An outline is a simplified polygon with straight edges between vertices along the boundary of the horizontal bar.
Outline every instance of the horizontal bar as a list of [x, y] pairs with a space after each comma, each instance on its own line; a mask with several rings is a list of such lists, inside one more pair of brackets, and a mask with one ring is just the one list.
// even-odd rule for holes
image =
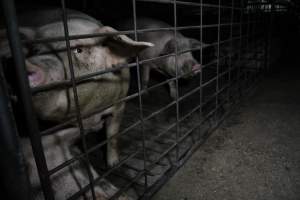
[[[112, 67], [111, 69], [102, 70], [91, 73], [85, 75], [77, 76], [75, 80], [77, 84], [85, 83], [88, 81], [94, 81], [90, 78], [97, 76], [107, 73], [111, 72], [115, 72], [126, 68], [136, 67], [136, 63], [131, 63], [129, 64], [125, 64], [113, 66]], [[64, 88], [66, 87], [70, 87], [72, 84], [70, 80], [66, 80], [64, 81], [59, 81], [55, 82], [45, 85], [32, 88], [31, 90], [33, 94], [40, 92], [58, 88], [60, 87]], [[173, 53], [169, 54], [143, 60], [140, 61], [139, 64], [143, 64], [149, 62], [169, 57], [176, 55]], [[249, 35], [243, 35], [245, 36], [238, 37], [234, 37], [231, 39], [220, 41], [220, 44], [243, 38], [249, 38]], [[199, 48], [195, 48], [181, 51], [178, 52], [178, 55], [188, 52], [191, 52], [196, 51], [201, 49], [201, 48], [204, 49], [203, 47], [199, 47]], [[206, 48], [217, 45], [217, 41], [216, 43], [208, 44], [205, 48]]]
[[[78, 155], [72, 158], [67, 161], [66, 161], [61, 164], [50, 170], [49, 171], [49, 176], [57, 172], [65, 167], [66, 167], [71, 164], [78, 160], [83, 158], [94, 151], [101, 147], [109, 141], [107, 140], [104, 141], [98, 144], [87, 150], [86, 154], [84, 153]], [[135, 123], [121, 132], [120, 132], [110, 138], [119, 137], [117, 136], [122, 135], [132, 128], [133, 128], [141, 123], [139, 121]]]
[[136, 155], [136, 153], [129, 156], [125, 159], [119, 162], [118, 164], [111, 168], [103, 174], [95, 179], [90, 183], [89, 183], [85, 186], [82, 188], [77, 192], [67, 199], [69, 200], [73, 200], [77, 199], [85, 193], [90, 189], [92, 185], [96, 185], [97, 183], [98, 182], [102, 180], [114, 171], [115, 169], [120, 168], [120, 166], [132, 158]]
[[[241, 10], [245, 8], [235, 7], [221, 5], [223, 6], [221, 6], [213, 4], [201, 3], [190, 2], [182, 1], [176, 1], [176, 4], [181, 5], [192, 6], [199, 7], [203, 6], [204, 7], [217, 8], [221, 7], [219, 8], [230, 9], [237, 9]], [[174, 0], [136, 0], [139, 2], [149, 2], [156, 3], [173, 4], [174, 2]]]
[[[124, 34], [127, 35], [134, 34], [134, 30], [127, 30], [125, 31], [120, 31], [109, 33], [100, 33], [86, 34], [70, 35], [69, 40], [85, 39], [92, 38], [100, 37], [113, 36]], [[57, 36], [59, 37], [54, 37], [44, 38], [27, 41], [28, 40], [23, 40], [22, 43], [26, 45], [27, 44], [31, 44], [50, 43], [62, 41], [66, 41], [64, 36]], [[137, 29], [137, 33], [140, 34], [149, 32], [170, 31], [174, 31], [174, 27], [163, 27], [159, 28], [153, 28], [141, 29]], [[218, 27], [218, 24], [209, 24], [211, 25], [187, 26], [180, 26], [176, 27], [176, 30], [184, 30], [205, 28], [209, 28]], [[262, 23], [262, 21], [258, 20], [256, 21], [243, 22], [237, 23], [233, 23], [233, 24], [233, 25], [237, 25], [257, 23]], [[221, 22], [220, 26], [230, 26], [232, 23], [222, 23]]]

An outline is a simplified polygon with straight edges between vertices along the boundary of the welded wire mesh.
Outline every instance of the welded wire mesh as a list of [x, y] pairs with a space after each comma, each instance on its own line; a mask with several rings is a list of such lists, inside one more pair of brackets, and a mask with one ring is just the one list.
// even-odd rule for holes
[[[108, 180], [118, 188], [108, 199], [116, 199], [122, 195], [128, 195], [130, 199], [149, 198], [172, 175], [178, 170], [181, 166], [231, 112], [236, 104], [251, 90], [269, 67], [269, 57], [270, 29], [273, 11], [287, 9], [283, 5], [276, 7], [268, 1], [240, 1], [234, 0], [228, 1], [222, 0], [210, 1], [206, 0], [192, 1], [160, 0], [134, 0], [126, 2], [132, 9], [133, 29], [106, 34], [69, 35], [67, 5], [65, 0], [61, 0], [60, 4], [64, 33], [64, 37], [46, 38], [28, 41], [22, 41], [23, 45], [30, 44], [45, 44], [64, 40], [67, 48], [62, 50], [67, 52], [68, 58], [68, 64], [67, 69], [70, 74], [70, 79], [32, 88], [29, 88], [26, 78], [24, 57], [21, 52], [20, 43], [11, 44], [17, 71], [22, 69], [16, 79], [23, 78], [19, 82], [21, 93], [19, 97], [28, 120], [26, 124], [32, 144], [43, 192], [46, 199], [55, 199], [55, 193], [52, 188], [54, 175], [78, 162], [83, 163], [88, 179], [88, 183], [75, 193], [70, 195], [67, 199], [78, 199], [87, 193], [91, 193], [91, 199], [97, 199], [94, 187], [104, 179]], [[181, 50], [175, 44], [175, 51], [169, 54], [142, 60], [137, 56], [133, 62], [79, 76], [75, 76], [70, 43], [73, 40], [122, 34], [131, 35], [138, 41], [142, 33], [172, 31], [176, 39], [178, 32], [190, 33], [197, 39], [209, 44], [204, 49], [203, 47]], [[78, 97], [78, 85], [87, 83], [97, 76], [109, 73], [116, 73], [125, 68], [130, 68], [135, 75], [131, 80], [134, 89], [129, 92], [127, 96], [103, 108], [96, 109], [89, 113], [82, 114]], [[44, 130], [40, 130], [33, 109], [30, 95], [35, 95], [41, 92], [54, 90], [58, 88], [70, 88], [74, 99], [76, 112], [75, 116]], [[47, 159], [43, 149], [42, 140], [47, 136], [54, 135], [60, 130], [67, 128], [75, 123], [79, 130], [79, 138], [82, 151], [51, 169], [47, 168]], [[121, 128], [118, 134], [90, 145], [87, 138], [90, 133], [89, 127], [84, 126], [83, 120], [122, 102], [126, 102], [126, 107]], [[167, 58], [175, 56], [175, 76], [153, 81], [148, 88], [143, 88], [141, 84], [141, 69], [144, 64]], [[158, 7], [163, 4], [169, 16], [171, 27], [139, 29], [137, 23], [140, 13], [139, 9], [148, 6], [152, 8]], [[201, 65], [201, 69], [188, 85], [182, 84], [182, 78], [190, 73], [179, 75], [178, 70], [178, 55], [191, 51]], [[118, 138], [121, 158], [119, 163], [113, 167], [94, 166], [91, 162], [100, 162], [97, 156], [112, 138]], [[176, 90], [175, 100], [170, 98], [164, 87], [175, 80]], [[7, 25], [10, 40], [20, 40], [16, 30], [17, 24]], [[10, 7], [13, 16], [14, 6], [11, 1], [2, 1], [5, 8]], [[98, 173], [96, 177], [91, 170], [92, 165]], [[5, 12], [5, 16], [9, 21], [11, 16]], [[84, 7], [88, 9], [88, 2], [84, 1]], [[207, 54], [206, 49], [211, 49]]]

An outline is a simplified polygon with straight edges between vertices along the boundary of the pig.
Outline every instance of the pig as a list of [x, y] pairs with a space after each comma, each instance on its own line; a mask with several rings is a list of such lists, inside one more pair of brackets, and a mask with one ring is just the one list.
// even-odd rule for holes
[[[52, 169], [76, 156], [80, 156], [80, 150], [76, 144], [79, 137], [79, 132], [77, 128], [67, 128], [69, 129], [64, 129], [53, 134], [45, 136], [42, 141], [48, 169]], [[55, 173], [51, 177], [53, 190], [55, 199], [60, 200], [66, 199], [73, 195], [81, 189], [88, 185], [89, 181], [86, 169], [83, 162], [80, 159], [79, 162], [74, 162], [69, 166], [62, 169]], [[38, 177], [38, 173], [31, 148], [30, 142], [28, 138], [22, 138], [21, 141], [24, 157], [26, 158], [26, 168], [28, 172], [32, 188], [32, 195], [35, 200], [43, 200], [43, 194], [40, 187], [40, 183]], [[104, 178], [94, 185], [95, 196], [97, 200], [103, 200], [108, 199], [114, 195], [118, 191], [117, 187]], [[92, 199], [92, 194], [90, 189], [79, 198], [81, 200]], [[94, 179], [99, 177], [95, 170], [90, 166], [88, 166]], [[133, 200], [130, 196], [123, 194], [117, 200]]]
[[[152, 48], [146, 49], [142, 51], [138, 54], [140, 60], [144, 60], [156, 57], [174, 53], [176, 44], [177, 44], [177, 52], [188, 50], [195, 48], [204, 48], [208, 46], [208, 45], [199, 41], [195, 39], [185, 37], [177, 31], [177, 40], [175, 42], [174, 31], [170, 30], [171, 31], [164, 31], [146, 32], [137, 35], [139, 40], [153, 43], [155, 46]], [[171, 56], [166, 58], [154, 60], [154, 61], [144, 63], [142, 67], [141, 72], [142, 88], [145, 89], [148, 87], [150, 73], [151, 69], [153, 69], [164, 75], [168, 77], [175, 77], [176, 75], [175, 56]], [[185, 78], [189, 78], [201, 71], [201, 66], [196, 59], [195, 59], [190, 51], [178, 54], [177, 58], [178, 76]], [[137, 29], [147, 29], [166, 28], [170, 28], [171, 26], [164, 22], [155, 19], [147, 18], [137, 18]], [[133, 30], [133, 19], [128, 19], [123, 21], [118, 22], [117, 26], [119, 30]], [[170, 91], [170, 95], [172, 99], [176, 99], [176, 85], [174, 80], [168, 82]]]
[[[119, 161], [119, 156], [117, 148], [117, 140], [114, 136], [119, 130], [125, 103], [121, 103], [111, 104], [126, 96], [128, 90], [130, 77], [128, 68], [123, 68], [117, 71], [95, 76], [84, 82], [77, 85], [78, 101], [81, 115], [88, 115], [96, 109], [103, 111], [83, 119], [84, 131], [96, 131], [101, 129], [105, 123], [107, 140], [107, 164], [114, 167]], [[126, 64], [128, 59], [147, 47], [153, 46], [153, 44], [148, 42], [137, 42], [124, 35], [109, 35], [109, 36], [70, 40], [71, 52], [71, 57], [74, 68], [74, 72], [76, 77], [113, 68], [118, 65]], [[23, 47], [23, 51], [26, 57], [25, 62], [30, 87], [34, 88], [57, 82], [71, 79], [65, 41], [58, 41], [49, 43], [32, 43]], [[56, 89], [39, 92], [32, 96], [33, 105], [37, 117], [42, 120], [51, 121], [59, 123], [76, 116], [76, 112], [74, 96], [72, 88], [54, 88]], [[19, 18], [19, 31], [22, 39], [29, 41], [41, 39], [64, 36], [64, 27], [61, 18], [61, 10], [57, 9], [42, 9], [23, 14]], [[68, 17], [67, 20], [69, 35], [75, 35], [101, 33], [114, 33], [118, 32], [114, 28], [107, 26], [103, 26], [100, 22], [89, 16], [77, 11], [71, 10], [67, 10]], [[0, 57], [8, 57], [11, 55], [5, 30], [0, 30]], [[66, 150], [72, 145], [67, 143], [63, 145]], [[53, 151], [56, 151], [53, 143]], [[75, 122], [74, 127], [78, 128]], [[65, 191], [61, 188], [62, 191], [54, 191], [61, 192]]]

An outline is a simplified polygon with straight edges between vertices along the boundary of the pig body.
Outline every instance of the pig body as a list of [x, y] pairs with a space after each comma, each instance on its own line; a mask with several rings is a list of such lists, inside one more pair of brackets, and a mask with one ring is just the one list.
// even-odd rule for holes
[[[118, 132], [125, 104], [121, 103], [112, 104], [126, 96], [129, 84], [129, 71], [126, 67], [121, 70], [107, 73], [93, 77], [77, 85], [76, 89], [78, 96], [78, 100], [80, 112], [83, 117], [83, 122], [85, 133], [89, 130], [100, 130], [105, 122], [106, 132], [108, 141], [107, 146], [107, 162], [109, 166], [115, 165], [119, 160], [117, 146], [117, 139], [113, 136]], [[96, 37], [84, 39], [78, 39], [70, 40], [71, 52], [71, 57], [74, 69], [74, 74], [77, 77], [104, 70], [111, 69], [117, 65], [126, 63], [128, 58], [135, 55], [140, 51], [147, 47], [152, 46], [152, 43], [140, 42], [136, 42], [132, 40], [124, 35], [109, 35], [111, 36]], [[23, 50], [26, 57], [25, 61], [30, 87], [33, 88], [71, 79], [68, 57], [65, 41], [58, 41], [49, 43], [35, 43], [24, 46]], [[32, 97], [34, 107], [38, 118], [49, 121], [62, 122], [68, 119], [75, 118], [76, 114], [76, 110], [74, 96], [72, 88], [56, 88], [51, 90], [39, 92]], [[19, 29], [21, 38], [29, 41], [39, 39], [58, 37], [64, 36], [64, 27], [59, 9], [46, 9], [23, 14], [20, 18], [20, 25]], [[82, 13], [71, 10], [67, 10], [68, 17], [67, 21], [69, 36], [76, 35], [100, 33], [113, 33], [118, 31], [110, 27], [104, 26], [98, 21]], [[48, 154], [58, 154], [58, 157], [67, 154], [66, 159], [71, 155], [69, 150], [70, 142], [63, 143], [64, 139], [56, 148], [52, 137], [48, 137], [42, 139], [47, 143], [51, 143], [51, 148], [47, 150]], [[10, 53], [6, 36], [5, 31], [0, 31], [0, 56], [9, 57]], [[71, 175], [63, 175], [59, 180], [64, 181], [68, 184], [73, 185]], [[80, 174], [81, 182], [87, 182], [88, 180], [84, 173], [76, 170]], [[58, 190], [54, 193], [64, 193], [64, 184], [59, 184]], [[28, 156], [31, 167], [33, 161], [32, 156]], [[96, 110], [100, 111], [97, 114], [89, 115]], [[62, 144], [64, 150], [59, 152]], [[77, 123], [74, 123], [74, 127], [77, 127]], [[58, 158], [55, 162], [62, 159]]]
[[[68, 128], [51, 135], [45, 136], [42, 140], [48, 169], [52, 169], [69, 160], [76, 156], [80, 156], [80, 151], [76, 144], [79, 136], [79, 131], [75, 128]], [[83, 161], [80, 160], [60, 170], [51, 176], [53, 190], [55, 199], [60, 200], [67, 199], [83, 188], [87, 186], [89, 183], [88, 175]], [[38, 173], [32, 152], [30, 142], [28, 138], [22, 138], [21, 141], [23, 152], [26, 159], [27, 168], [32, 188], [32, 192], [34, 200], [43, 200], [44, 198], [40, 186], [38, 175]], [[119, 190], [115, 186], [105, 179], [103, 179], [94, 186], [95, 195], [97, 200], [103, 200], [108, 199]], [[89, 190], [79, 198], [80, 200], [87, 199], [92, 199], [92, 195], [91, 190]], [[94, 180], [99, 177], [99, 176], [92, 167], [89, 167]], [[130, 196], [122, 195], [118, 200], [130, 200]]]
[[[174, 32], [173, 30], [167, 31], [159, 31], [147, 32], [138, 34], [138, 40], [150, 42], [156, 45], [152, 48], [146, 49], [139, 53], [140, 60], [144, 60], [161, 56], [169, 54], [175, 53], [175, 47], [177, 42], [177, 50], [178, 54], [177, 59], [178, 75], [179, 77], [188, 78], [194, 75], [201, 70], [201, 66], [193, 56], [191, 52], [181, 52], [186, 50], [190, 50], [194, 48], [206, 47], [206, 45], [195, 39], [187, 38], [177, 31], [176, 35], [177, 39], [175, 42]], [[170, 57], [159, 59], [144, 63], [142, 67], [142, 84], [143, 88], [147, 88], [148, 82], [149, 82], [150, 70], [153, 69], [161, 73], [170, 78], [176, 76], [176, 71], [175, 56], [170, 56]], [[148, 18], [137, 18], [137, 29], [146, 29], [167, 28], [172, 27], [166, 23], [161, 21]], [[133, 19], [122, 22], [119, 22], [119, 29], [126, 30], [133, 29]], [[175, 81], [169, 81], [170, 95], [174, 100], [176, 96], [176, 86]]]

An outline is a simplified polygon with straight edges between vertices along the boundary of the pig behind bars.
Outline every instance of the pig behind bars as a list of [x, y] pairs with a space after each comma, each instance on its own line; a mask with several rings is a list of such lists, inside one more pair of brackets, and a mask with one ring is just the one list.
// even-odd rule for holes
[[[83, 116], [89, 114], [97, 109], [103, 111], [83, 119], [83, 124], [86, 131], [91, 130], [100, 130], [104, 122], [108, 141], [107, 146], [107, 163], [111, 166], [115, 165], [119, 160], [117, 148], [117, 139], [112, 137], [118, 132], [124, 108], [124, 103], [115, 104], [108, 108], [111, 104], [126, 96], [129, 83], [129, 69], [123, 68], [124, 69], [95, 76], [77, 85], [77, 89], [80, 111]], [[147, 42], [136, 42], [124, 35], [111, 35], [109, 36], [70, 40], [72, 62], [73, 62], [75, 76], [77, 77], [99, 71], [113, 68], [117, 65], [126, 63], [128, 58], [135, 55], [140, 51], [153, 45]], [[25, 61], [30, 87], [32, 88], [70, 79], [71, 75], [70, 73], [65, 41], [50, 42], [48, 43], [33, 43], [24, 46], [23, 50], [26, 58]], [[42, 120], [61, 122], [76, 116], [76, 112], [74, 96], [72, 88], [54, 88], [56, 89], [40, 92], [33, 95], [33, 105], [37, 116]], [[64, 36], [64, 32], [61, 9], [47, 9], [26, 13], [19, 17], [19, 31], [22, 39], [29, 41], [40, 39]], [[89, 16], [79, 12], [71, 10], [67, 10], [68, 17], [67, 21], [68, 29], [70, 35], [101, 33], [114, 33], [118, 31], [108, 26], [104, 26], [98, 21]], [[10, 57], [10, 51], [5, 31], [1, 29], [0, 34], [0, 53], [1, 57]], [[72, 145], [66, 141], [65, 148], [69, 148]]]
[[[79, 132], [77, 128], [70, 128], [59, 131], [54, 134], [45, 136], [42, 141], [48, 169], [52, 169], [69, 160], [76, 156], [80, 156], [80, 151], [77, 144], [79, 136]], [[99, 176], [93, 168], [93, 167], [85, 165], [86, 163], [81, 160], [75, 162], [53, 174], [51, 177], [51, 181], [55, 199], [62, 200], [69, 198], [81, 189], [82, 189], [89, 184], [88, 174], [86, 167], [89, 167], [93, 179], [97, 179]], [[31, 148], [30, 142], [28, 138], [22, 138], [21, 142], [26, 160], [27, 168], [32, 188], [32, 194], [35, 200], [40, 200], [44, 199], [39, 180], [38, 173]], [[115, 194], [119, 190], [115, 186], [105, 179], [101, 179], [94, 186], [95, 195], [97, 200], [104, 200], [108, 199]], [[92, 194], [91, 189], [89, 189], [81, 195], [79, 199], [81, 200], [92, 199]], [[120, 200], [131, 200], [132, 198], [124, 194], [117, 199]]]
[[[175, 47], [177, 44], [177, 50], [178, 54], [177, 58], [178, 74], [179, 77], [188, 78], [193, 76], [201, 70], [201, 66], [196, 59], [195, 59], [190, 51], [184, 52], [183, 51], [189, 50], [202, 47], [204, 48], [209, 46], [195, 39], [185, 37], [181, 33], [177, 32], [177, 42], [175, 39], [173, 30], [167, 30], [162, 31], [155, 31], [142, 33], [138, 34], [138, 40], [150, 42], [156, 45], [152, 48], [146, 49], [140, 52], [139, 55], [140, 60], [144, 60], [161, 56], [175, 53]], [[153, 69], [163, 74], [168, 77], [175, 77], [176, 73], [175, 56], [168, 56], [170, 57], [153, 60], [153, 61], [144, 63], [142, 67], [142, 86], [144, 89], [147, 88], [150, 76], [150, 70]], [[137, 18], [137, 29], [149, 29], [166, 28], [170, 28], [171, 26], [164, 22], [158, 20], [147, 18]], [[131, 30], [134, 28], [133, 23], [133, 19], [129, 19], [131, 20], [119, 21], [117, 27], [121, 30]], [[169, 81], [170, 92], [170, 96], [174, 99], [176, 98], [176, 86], [175, 81]]]

